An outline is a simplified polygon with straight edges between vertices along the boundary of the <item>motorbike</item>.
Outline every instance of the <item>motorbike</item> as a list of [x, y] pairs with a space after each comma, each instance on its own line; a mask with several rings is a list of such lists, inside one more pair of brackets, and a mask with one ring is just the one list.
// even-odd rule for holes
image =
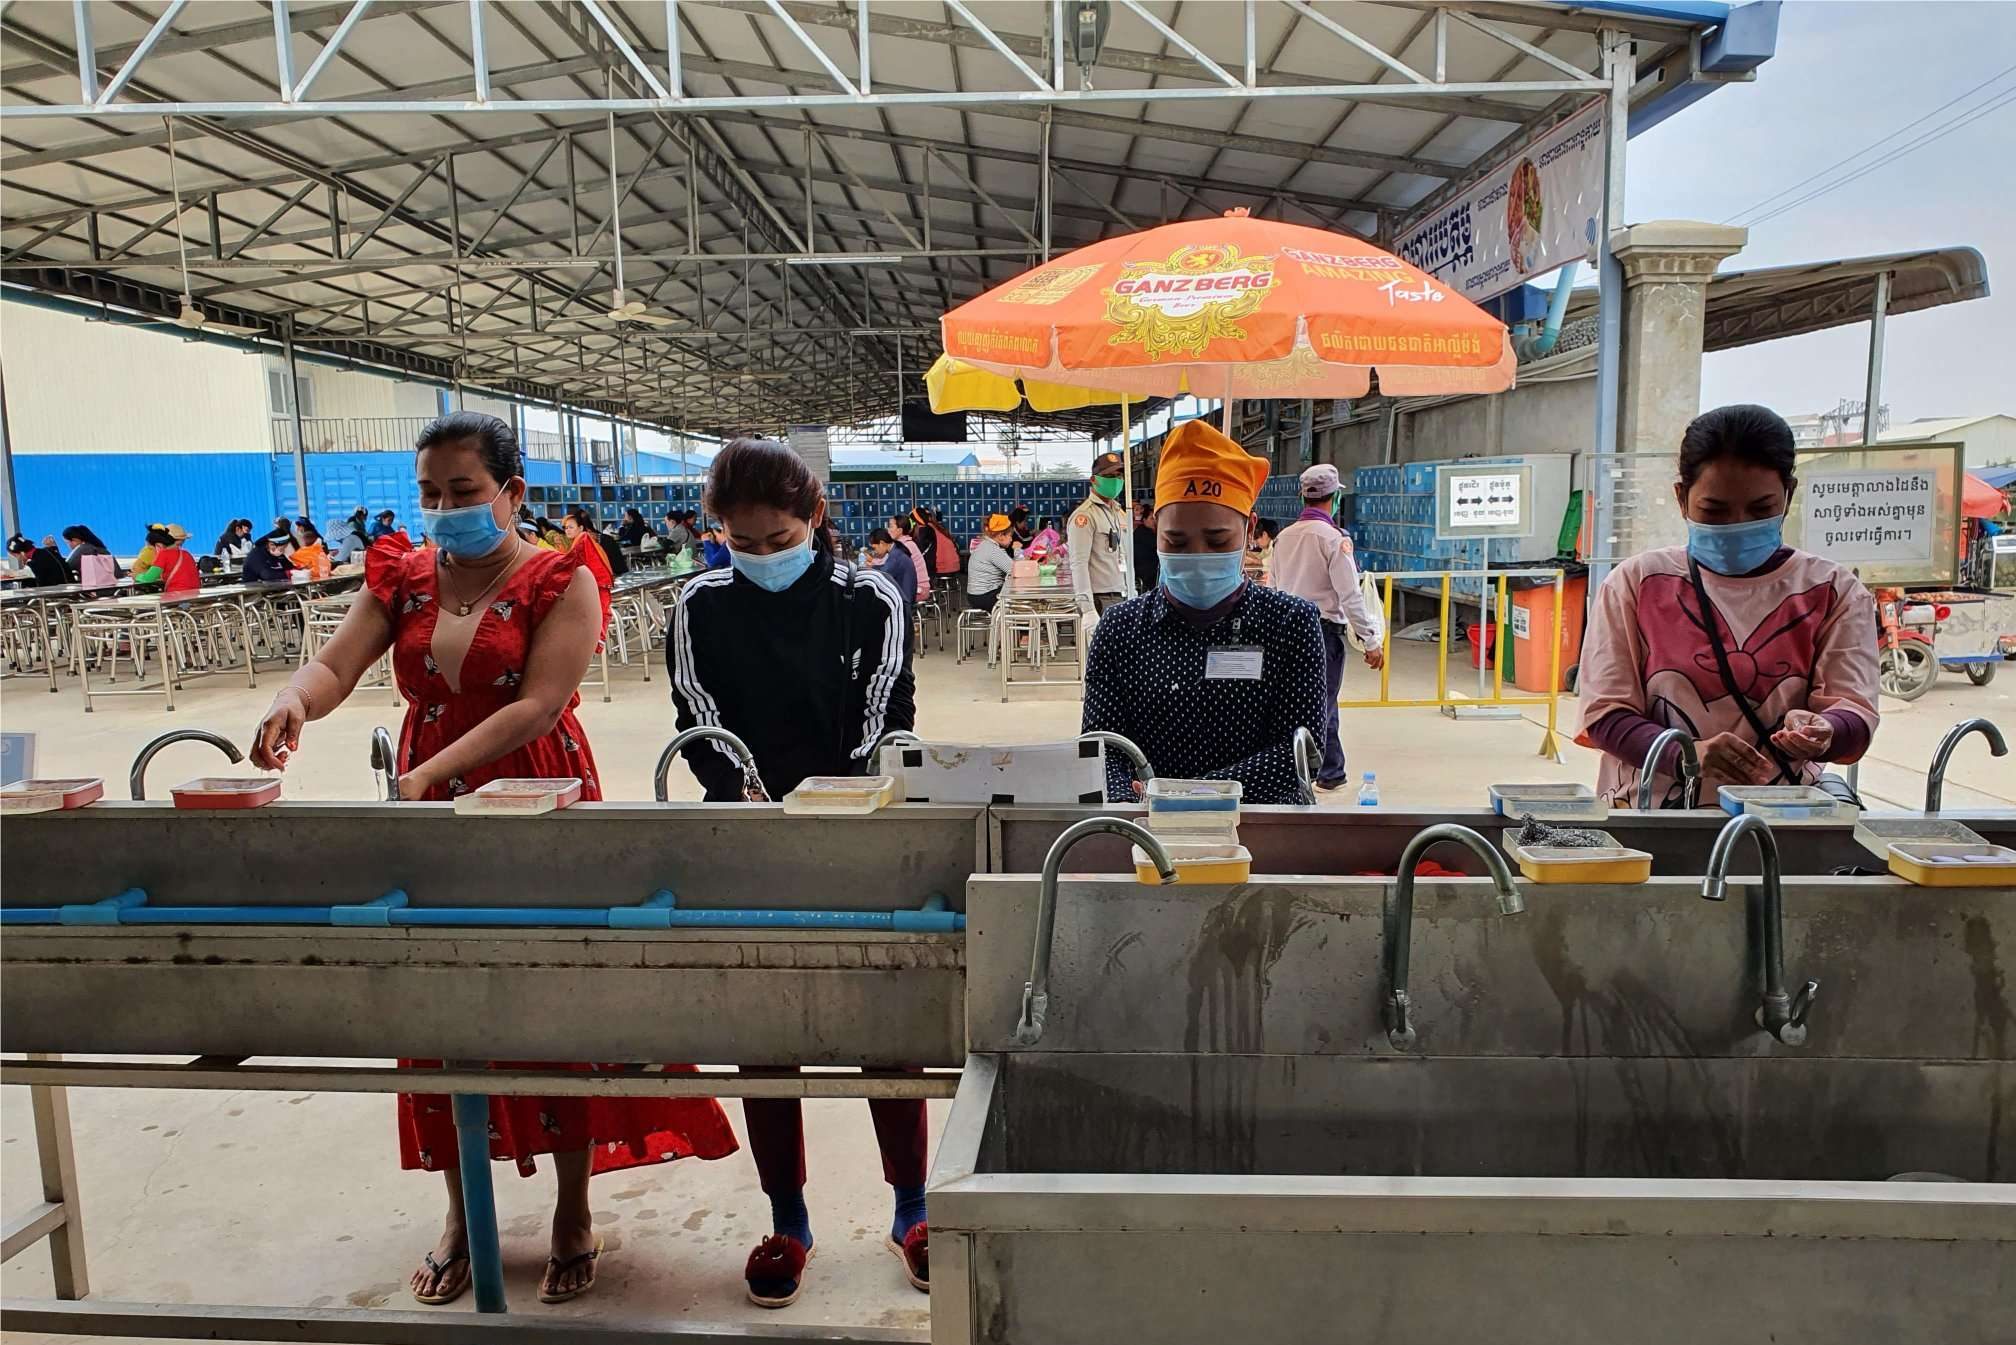
[[1911, 603], [1901, 588], [1877, 588], [1874, 593], [1879, 615], [1879, 683], [1883, 693], [1904, 701], [1918, 699], [1936, 683], [1941, 669], [1934, 648], [1939, 623], [1950, 615], [1950, 609], [1940, 604]]

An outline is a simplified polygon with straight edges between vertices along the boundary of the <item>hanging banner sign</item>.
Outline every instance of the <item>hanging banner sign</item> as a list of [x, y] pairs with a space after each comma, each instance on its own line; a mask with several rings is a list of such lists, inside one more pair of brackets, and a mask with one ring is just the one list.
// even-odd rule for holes
[[1604, 146], [1604, 107], [1600, 99], [1581, 109], [1396, 240], [1395, 253], [1475, 303], [1483, 301], [1569, 262], [1593, 255], [1602, 214]]

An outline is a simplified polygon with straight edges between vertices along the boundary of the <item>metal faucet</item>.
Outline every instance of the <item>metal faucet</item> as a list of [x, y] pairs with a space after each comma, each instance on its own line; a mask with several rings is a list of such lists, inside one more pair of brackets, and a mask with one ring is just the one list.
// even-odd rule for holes
[[919, 735], [910, 730], [898, 729], [890, 729], [881, 734], [874, 743], [867, 756], [871, 771], [879, 771], [881, 755], [884, 748], [893, 743], [901, 743], [911, 745], [921, 745], [925, 742]]
[[1819, 982], [1808, 979], [1796, 995], [1788, 994], [1785, 987], [1782, 890], [1780, 856], [1773, 832], [1759, 816], [1746, 813], [1735, 816], [1721, 830], [1714, 843], [1702, 881], [1701, 896], [1718, 901], [1725, 899], [1727, 870], [1737, 844], [1745, 834], [1754, 835], [1762, 872], [1763, 904], [1763, 990], [1756, 1022], [1783, 1044], [1797, 1047], [1806, 1041], [1806, 1022]]
[[1382, 943], [1385, 986], [1385, 1013], [1390, 1044], [1397, 1050], [1410, 1050], [1417, 1039], [1411, 1023], [1411, 1002], [1408, 993], [1416, 864], [1424, 853], [1438, 842], [1451, 841], [1465, 845], [1483, 861], [1495, 886], [1497, 907], [1501, 915], [1523, 913], [1525, 905], [1503, 856], [1478, 832], [1455, 823], [1431, 825], [1416, 834], [1402, 852], [1394, 901], [1388, 915]]
[[1322, 750], [1313, 732], [1305, 726], [1297, 726], [1292, 739], [1292, 745], [1295, 768], [1304, 806], [1317, 806], [1318, 800], [1315, 785], [1316, 772], [1320, 769]]
[[1694, 738], [1679, 728], [1668, 728], [1658, 735], [1650, 746], [1641, 769], [1636, 798], [1636, 808], [1642, 812], [1653, 808], [1652, 791], [1656, 768], [1668, 743], [1678, 742], [1680, 749], [1680, 779], [1682, 790], [1681, 804], [1683, 809], [1697, 808], [1701, 776], [1701, 766]]
[[1015, 1039], [1024, 1046], [1034, 1045], [1042, 1037], [1048, 1006], [1048, 981], [1054, 933], [1059, 875], [1064, 856], [1083, 839], [1096, 833], [1109, 832], [1126, 837], [1150, 856], [1163, 885], [1173, 884], [1178, 876], [1163, 843], [1145, 827], [1129, 820], [1111, 817], [1095, 817], [1078, 822], [1062, 832], [1047, 853], [1042, 872], [1037, 927], [1029, 979], [1024, 988]]
[[132, 800], [145, 801], [145, 773], [152, 760], [162, 749], [179, 741], [200, 741], [216, 747], [234, 764], [244, 761], [243, 753], [228, 739], [210, 731], [198, 729], [178, 729], [160, 735], [143, 746], [134, 760], [129, 773], [129, 792]]
[[1077, 742], [1099, 742], [1122, 753], [1132, 763], [1134, 777], [1144, 785], [1155, 778], [1154, 769], [1141, 748], [1129, 738], [1116, 732], [1106, 731], [1088, 731], [1078, 735]]
[[388, 730], [381, 726], [373, 729], [371, 735], [371, 767], [381, 776], [386, 802], [400, 802], [400, 777], [398, 772], [396, 751]]
[[723, 728], [703, 725], [694, 727], [678, 734], [669, 742], [659, 758], [655, 775], [655, 799], [659, 802], [668, 802], [668, 787], [670, 770], [681, 749], [690, 743], [703, 739], [713, 739], [725, 745], [737, 758], [743, 774], [745, 792], [756, 796], [757, 801], [770, 802], [770, 798], [761, 781], [752, 752], [738, 736]]
[[1976, 717], [1955, 725], [1941, 740], [1928, 772], [1924, 812], [1937, 813], [1941, 807], [1944, 776], [1950, 757], [1960, 741], [1971, 733], [1979, 732], [1989, 741], [1992, 756], [2001, 757], [2008, 754], [2008, 748], [2003, 735], [1997, 726], [1986, 718]]

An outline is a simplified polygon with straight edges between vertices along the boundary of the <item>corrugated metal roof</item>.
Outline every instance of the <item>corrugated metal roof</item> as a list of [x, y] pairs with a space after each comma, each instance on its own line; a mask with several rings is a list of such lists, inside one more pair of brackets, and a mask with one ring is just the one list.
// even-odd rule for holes
[[1932, 438], [1987, 421], [2000, 420], [2016, 422], [2016, 417], [2005, 413], [1993, 413], [1971, 417], [1923, 418], [1900, 425], [1895, 425], [1877, 435], [1878, 442]]
[[[1241, 206], [1370, 237], [1484, 164], [1522, 132], [1589, 98], [1600, 29], [1621, 26], [1636, 38], [1641, 110], [1675, 98], [1692, 75], [1694, 41], [1726, 8], [1710, 4], [1395, 4], [1310, 7], [1154, 0], [1114, 7], [1096, 62], [1051, 66], [1050, 5], [982, 0], [960, 8], [879, 0], [866, 11], [873, 84], [864, 70], [860, 9], [846, 0], [519, 4], [416, 0], [294, 5], [284, 11], [293, 65], [277, 71], [272, 9], [238, 0], [132, 0], [116, 5], [14, 5], [0, 18], [7, 279], [171, 321], [180, 305], [184, 234], [189, 290], [204, 315], [273, 335], [291, 313], [301, 346], [674, 426], [727, 432], [799, 422], [853, 423], [883, 412], [937, 355], [937, 316], [1045, 256], [1136, 227]], [[94, 85], [132, 76], [96, 116], [65, 120], [39, 114], [79, 100], [78, 14], [95, 46]], [[623, 294], [668, 327], [610, 318], [617, 283], [611, 196], [620, 199]], [[669, 78], [668, 14], [676, 16], [680, 104], [643, 85]], [[484, 14], [482, 100], [468, 38], [471, 13]], [[174, 109], [180, 213], [161, 113]], [[277, 73], [303, 85], [315, 85], [288, 105], [273, 100]]]

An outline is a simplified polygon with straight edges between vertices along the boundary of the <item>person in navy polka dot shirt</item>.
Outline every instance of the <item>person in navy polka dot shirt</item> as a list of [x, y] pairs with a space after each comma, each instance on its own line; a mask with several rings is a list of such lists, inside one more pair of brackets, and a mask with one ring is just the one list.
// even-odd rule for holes
[[[1326, 693], [1321, 619], [1313, 604], [1289, 594], [1251, 584], [1240, 574], [1249, 512], [1268, 471], [1265, 463], [1201, 421], [1190, 421], [1173, 431], [1162, 452], [1155, 489], [1157, 546], [1162, 582], [1155, 590], [1109, 609], [1098, 622], [1088, 659], [1082, 729], [1119, 732], [1140, 746], [1159, 776], [1240, 780], [1247, 804], [1303, 803], [1292, 747], [1296, 728], [1323, 732]], [[1107, 791], [1110, 800], [1131, 802], [1139, 793], [1125, 760], [1109, 757]]]

